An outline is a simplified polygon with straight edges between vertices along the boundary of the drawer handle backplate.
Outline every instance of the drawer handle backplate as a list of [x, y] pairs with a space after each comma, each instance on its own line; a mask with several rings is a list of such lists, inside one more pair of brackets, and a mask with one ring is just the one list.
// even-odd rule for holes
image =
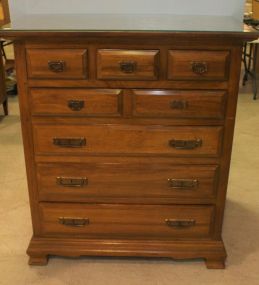
[[86, 139], [84, 138], [53, 138], [53, 144], [60, 147], [77, 148], [82, 147], [86, 145]]
[[180, 110], [187, 109], [189, 104], [188, 103], [187, 101], [178, 100], [174, 100], [176, 101], [172, 101], [170, 104], [170, 107], [173, 109], [178, 109]]
[[185, 149], [189, 150], [197, 148], [202, 146], [202, 141], [201, 139], [193, 140], [178, 140], [172, 139], [174, 140], [170, 140], [169, 143], [170, 146], [175, 148], [176, 149]]
[[198, 186], [198, 180], [186, 179], [168, 179], [169, 185], [172, 188], [197, 188]]
[[84, 101], [80, 100], [69, 100], [68, 102], [68, 106], [71, 110], [75, 111], [79, 111], [84, 108]]
[[119, 63], [120, 65], [120, 70], [124, 73], [128, 73], [126, 74], [133, 73], [135, 72], [137, 67], [137, 63], [134, 61], [124, 61]]
[[202, 75], [206, 73], [207, 73], [208, 69], [208, 66], [206, 62], [192, 62], [191, 65], [192, 66], [192, 70], [195, 74]]
[[57, 177], [56, 179], [56, 183], [61, 186], [68, 187], [83, 187], [87, 185], [88, 183], [88, 179], [86, 178], [80, 178], [64, 177]]
[[48, 67], [50, 71], [57, 73], [63, 72], [65, 69], [66, 65], [65, 61], [49, 61], [48, 63]]
[[65, 226], [76, 227], [83, 227], [87, 225], [89, 225], [90, 221], [88, 218], [79, 218], [63, 217], [59, 217], [58, 222], [59, 220], [59, 223]]
[[173, 227], [182, 228], [194, 226], [196, 223], [196, 221], [192, 219], [181, 220], [175, 219], [165, 219], [165, 223], [170, 227]]

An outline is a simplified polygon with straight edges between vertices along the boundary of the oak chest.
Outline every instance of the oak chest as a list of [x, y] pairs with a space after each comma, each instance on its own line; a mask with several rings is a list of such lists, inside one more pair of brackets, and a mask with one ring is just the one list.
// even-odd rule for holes
[[169, 257], [176, 259], [204, 258], [208, 268], [223, 268], [226, 255], [221, 235], [235, 117], [241, 59], [242, 42], [255, 36], [240, 33], [179, 32], [41, 32], [17, 32], [6, 34], [15, 40], [15, 46], [22, 124], [33, 227], [33, 236], [28, 249], [31, 264], [46, 264], [49, 254], [74, 257], [83, 255]]

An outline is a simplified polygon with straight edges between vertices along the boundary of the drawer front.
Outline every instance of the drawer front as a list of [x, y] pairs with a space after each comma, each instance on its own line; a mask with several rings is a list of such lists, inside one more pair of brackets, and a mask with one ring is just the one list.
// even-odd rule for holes
[[195, 51], [185, 50], [170, 50], [168, 56], [168, 79], [173, 80], [227, 80], [229, 71], [229, 62], [230, 53], [227, 51], [205, 51], [199, 50]]
[[97, 78], [103, 80], [107, 79], [116, 80], [157, 80], [158, 78], [159, 50], [124, 50], [102, 49], [97, 51]]
[[156, 200], [160, 198], [208, 198], [215, 197], [217, 184], [218, 167], [209, 165], [205, 166], [197, 165], [193, 166], [189, 165], [182, 165], [177, 166], [172, 163], [157, 164], [137, 163], [113, 163], [111, 159], [105, 159], [101, 158], [100, 163], [71, 164], [65, 163], [60, 164], [52, 163], [42, 163], [37, 165], [38, 186], [40, 199], [44, 201], [86, 201], [90, 198], [91, 200], [100, 201], [104, 198], [125, 198], [135, 200], [150, 198], [155, 198]]
[[36, 78], [45, 79], [85, 79], [87, 76], [87, 50], [83, 49], [27, 49], [27, 63], [28, 77], [38, 79]]
[[162, 117], [185, 118], [203, 118], [220, 119], [224, 118], [225, 102], [225, 98], [226, 94], [224, 92], [216, 91], [182, 91], [160, 90], [132, 90], [133, 100], [133, 110], [134, 116], [141, 117]]
[[121, 90], [105, 89], [46, 89], [41, 88], [37, 89], [30, 89], [31, 109], [33, 115], [69, 115], [78, 116], [76, 115], [85, 116], [121, 116], [122, 112], [122, 97]]
[[222, 127], [173, 127], [151, 126], [115, 125], [45, 125], [34, 125], [34, 138], [36, 154], [59, 154], [107, 154], [124, 155], [128, 154], [139, 155], [161, 155], [184, 156], [210, 156], [214, 157], [220, 155], [221, 145], [221, 139]]
[[48, 236], [55, 235], [63, 235], [94, 238], [128, 238], [137, 239], [141, 238], [156, 239], [173, 239], [181, 238], [185, 239], [204, 238], [209, 238], [211, 234], [214, 212], [214, 208], [210, 206], [170, 206], [148, 205], [136, 205], [94, 204], [70, 204], [40, 203], [41, 223], [41, 229], [42, 235]]

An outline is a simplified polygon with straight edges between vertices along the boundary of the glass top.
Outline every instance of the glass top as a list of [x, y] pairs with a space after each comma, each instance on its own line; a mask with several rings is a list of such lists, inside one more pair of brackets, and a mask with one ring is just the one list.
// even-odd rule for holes
[[197, 32], [243, 32], [243, 25], [242, 20], [238, 20], [233, 17], [225, 16], [194, 16], [184, 15], [162, 14], [73, 14], [54, 14], [50, 15], [30, 14], [26, 14], [12, 21], [11, 27], [4, 28], [4, 30], [19, 31], [141, 31], [178, 32], [190, 31]]

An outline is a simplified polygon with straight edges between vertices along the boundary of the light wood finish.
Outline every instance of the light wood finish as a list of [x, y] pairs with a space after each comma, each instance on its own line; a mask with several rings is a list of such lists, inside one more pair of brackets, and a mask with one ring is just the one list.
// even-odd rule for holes
[[213, 118], [222, 119], [224, 116], [226, 96], [225, 92], [209, 91], [188, 91], [156, 90], [132, 90], [133, 109], [134, 115], [138, 117], [155, 117], [186, 118]]
[[0, 3], [0, 24], [1, 26], [6, 24], [10, 23], [10, 16], [8, 0], [1, 0]]
[[[173, 80], [228, 80], [229, 64], [229, 51], [212, 51], [202, 50], [198, 51], [186, 50], [170, 50], [168, 55], [169, 59], [168, 66], [168, 79]], [[206, 69], [199, 74], [199, 70], [197, 73], [193, 69], [195, 64], [205, 64]]]
[[[151, 126], [113, 125], [100, 125], [54, 125], [33, 125], [35, 152], [37, 154], [69, 154], [73, 155], [90, 154], [105, 155], [103, 154], [122, 155], [130, 154], [139, 155], [160, 155], [183, 156], [195, 156], [199, 157], [206, 156], [219, 156], [221, 152], [222, 138], [222, 127], [187, 127]], [[55, 138], [60, 139], [80, 139], [85, 140], [85, 145], [78, 147], [62, 147], [53, 143]], [[190, 141], [201, 141], [201, 145], [190, 149], [179, 149], [169, 144], [171, 140]]]
[[134, 80], [154, 80], [158, 79], [158, 70], [159, 50], [116, 50], [102, 49], [97, 51], [97, 78], [102, 80], [109, 79]]
[[225, 264], [222, 260], [221, 258], [207, 258], [205, 262], [208, 269], [225, 269]]
[[[30, 243], [30, 246], [27, 251], [28, 255], [32, 257], [38, 254], [42, 260], [42, 264], [38, 263], [39, 259], [37, 258], [36, 263], [31, 265], [46, 265], [46, 261], [49, 255], [59, 255], [71, 257], [88, 256], [108, 256], [151, 257], [169, 257], [176, 260], [185, 259], [205, 258], [208, 268], [213, 269], [222, 269], [223, 267], [226, 256], [226, 252], [222, 241], [210, 240], [206, 240], [198, 241], [194, 240], [188, 241], [170, 241], [136, 240], [130, 240], [108, 239], [104, 240], [88, 239], [58, 238], [39, 238], [33, 237]], [[214, 266], [212, 267], [208, 262], [212, 261]], [[31, 257], [29, 261], [34, 261]]]
[[37, 88], [33, 89], [30, 89], [31, 103], [31, 110], [33, 115], [48, 115], [57, 116], [61, 115], [80, 116], [95, 117], [100, 116], [104, 117], [111, 116], [117, 117], [122, 115], [122, 94], [121, 90], [99, 89], [93, 89], [89, 90], [85, 89], [52, 89]]
[[[223, 268], [226, 254], [221, 235], [233, 136], [243, 40], [254, 40], [258, 35], [247, 33], [191, 32], [97, 31], [79, 31], [69, 32], [61, 31], [43, 32], [7, 31], [1, 35], [15, 40], [15, 47], [21, 116], [33, 229], [33, 236], [27, 252], [30, 257], [30, 264], [46, 264], [49, 254], [74, 257], [86, 255], [166, 257], [177, 259], [203, 258], [208, 268]], [[62, 69], [66, 66], [73, 66], [69, 70], [53, 74], [48, 69], [48, 61], [67, 61], [68, 65], [56, 64], [53, 68]], [[67, 110], [67, 100], [84, 101], [86, 108], [76, 111]], [[170, 101], [188, 101], [188, 108], [180, 108], [185, 104]], [[122, 66], [118, 63], [127, 61], [135, 63]], [[71, 183], [81, 186], [69, 187]], [[175, 189], [173, 185], [185, 188]], [[31, 54], [34, 61], [31, 65]]]
[[[219, 170], [217, 166], [209, 165], [199, 165], [195, 166], [189, 165], [175, 165], [172, 163], [164, 163], [158, 162], [150, 165], [148, 162], [136, 163], [129, 162], [119, 163], [111, 159], [107, 159], [100, 163], [86, 163], [82, 164], [68, 163], [39, 163], [37, 166], [37, 173], [39, 197], [40, 201], [57, 201], [96, 202], [103, 203], [109, 198], [115, 201], [124, 198], [127, 202], [136, 203], [144, 203], [152, 199], [153, 203], [165, 203], [174, 198], [174, 203], [178, 201], [182, 201], [193, 198], [192, 203], [195, 199], [212, 198], [216, 196], [218, 175]], [[87, 183], [81, 186], [78, 182], [77, 186], [66, 184], [57, 184], [57, 177], [67, 179], [77, 179], [80, 183], [83, 179], [87, 179]], [[178, 181], [194, 181], [192, 185], [180, 185], [176, 188], [169, 180], [173, 179]]]
[[[58, 79], [63, 78], [78, 79], [82, 79], [86, 78], [87, 74], [87, 49], [27, 49], [27, 60], [28, 74], [29, 78], [53, 78]], [[60, 69], [55, 69], [55, 65], [59, 65], [58, 64], [62, 65]], [[52, 70], [50, 66], [51, 62], [54, 66]]]
[[[96, 205], [71, 204], [40, 203], [40, 211], [42, 219], [41, 228], [41, 234], [44, 236], [53, 236], [62, 234], [66, 236], [96, 238], [112, 238], [143, 239], [180, 239], [209, 238], [212, 232], [213, 207], [209, 206], [182, 206], [132, 205], [129, 207], [126, 205], [115, 205], [111, 204], [107, 205], [100, 204]], [[60, 223], [60, 218], [71, 219], [87, 219], [88, 223], [84, 226], [66, 225]], [[173, 225], [171, 226], [166, 223], [167, 218], [178, 222], [182, 221], [185, 222], [191, 220], [195, 221], [193, 225]]]
[[252, 0], [252, 18], [255, 20], [259, 20], [259, 5], [258, 1], [254, 0]]
[[47, 256], [43, 255], [41, 256], [39, 255], [35, 256], [31, 255], [28, 262], [29, 265], [36, 265], [34, 266], [38, 265], [40, 266], [47, 265], [48, 261], [48, 260]]

